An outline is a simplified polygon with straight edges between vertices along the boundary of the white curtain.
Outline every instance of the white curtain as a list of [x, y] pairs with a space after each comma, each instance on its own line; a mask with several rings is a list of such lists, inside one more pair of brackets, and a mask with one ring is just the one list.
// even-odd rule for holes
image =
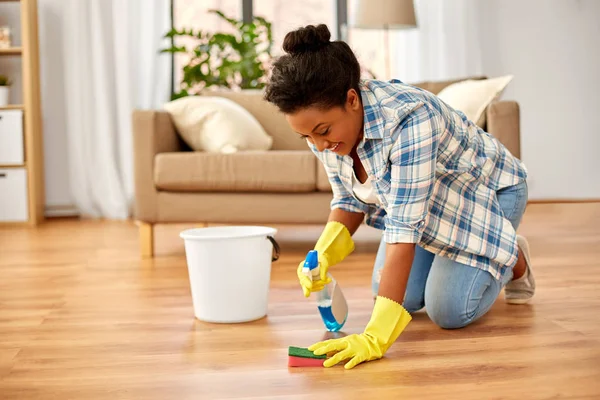
[[162, 37], [170, 27], [170, 0], [65, 0], [64, 19], [65, 92], [67, 97], [66, 111], [70, 181], [73, 198], [82, 216], [113, 219], [125, 219], [130, 216], [134, 193], [131, 115], [134, 108], [159, 108], [170, 96], [170, 58], [165, 54], [159, 54], [159, 49], [169, 44]]
[[478, 0], [415, 0], [415, 9], [419, 28], [409, 31], [399, 31], [395, 32], [396, 45], [394, 46], [392, 70], [395, 76], [406, 82], [414, 82], [426, 80], [441, 80], [459, 78], [482, 74], [482, 54], [479, 36]]

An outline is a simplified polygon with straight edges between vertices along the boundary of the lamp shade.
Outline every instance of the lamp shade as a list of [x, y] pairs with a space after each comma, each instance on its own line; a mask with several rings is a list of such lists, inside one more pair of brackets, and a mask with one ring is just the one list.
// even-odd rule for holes
[[416, 19], [413, 0], [352, 0], [351, 5], [349, 19], [349, 26], [354, 28], [371, 29], [380, 29], [384, 27], [398, 29], [404, 29], [417, 27]]

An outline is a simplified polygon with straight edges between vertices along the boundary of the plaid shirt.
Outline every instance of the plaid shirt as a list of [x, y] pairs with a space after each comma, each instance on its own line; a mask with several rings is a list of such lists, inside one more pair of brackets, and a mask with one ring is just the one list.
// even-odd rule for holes
[[364, 135], [356, 151], [370, 178], [381, 205], [366, 204], [355, 196], [352, 189], [353, 161], [350, 156], [341, 156], [328, 150], [320, 153], [313, 144], [309, 143], [311, 149], [324, 165], [333, 191], [332, 208], [365, 213], [367, 225], [383, 230], [386, 243], [416, 243], [428, 251], [490, 272], [496, 279], [500, 279], [502, 268], [514, 264], [517, 259], [516, 233], [511, 224], [504, 216], [495, 193], [499, 189], [514, 185], [526, 179], [526, 167], [498, 141], [466, 118], [464, 114], [450, 107], [433, 94], [395, 80], [389, 82], [363, 80], [360, 87], [364, 110]]

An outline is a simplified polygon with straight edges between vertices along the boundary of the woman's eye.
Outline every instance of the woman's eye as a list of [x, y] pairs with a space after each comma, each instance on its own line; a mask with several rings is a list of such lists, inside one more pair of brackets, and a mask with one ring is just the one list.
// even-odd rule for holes
[[310, 136], [304, 135], [299, 137], [301, 140], [307, 140], [312, 143], [312, 140]]
[[323, 132], [319, 134], [322, 136], [323, 136], [329, 133], [329, 128], [328, 128]]

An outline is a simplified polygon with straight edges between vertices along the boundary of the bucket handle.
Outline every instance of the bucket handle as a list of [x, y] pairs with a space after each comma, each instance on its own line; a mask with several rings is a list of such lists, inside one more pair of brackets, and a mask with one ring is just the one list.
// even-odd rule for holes
[[274, 248], [275, 253], [273, 257], [272, 255], [272, 261], [276, 261], [279, 259], [280, 253], [280, 247], [276, 240], [271, 236], [267, 236], [267, 238], [272, 244]]

